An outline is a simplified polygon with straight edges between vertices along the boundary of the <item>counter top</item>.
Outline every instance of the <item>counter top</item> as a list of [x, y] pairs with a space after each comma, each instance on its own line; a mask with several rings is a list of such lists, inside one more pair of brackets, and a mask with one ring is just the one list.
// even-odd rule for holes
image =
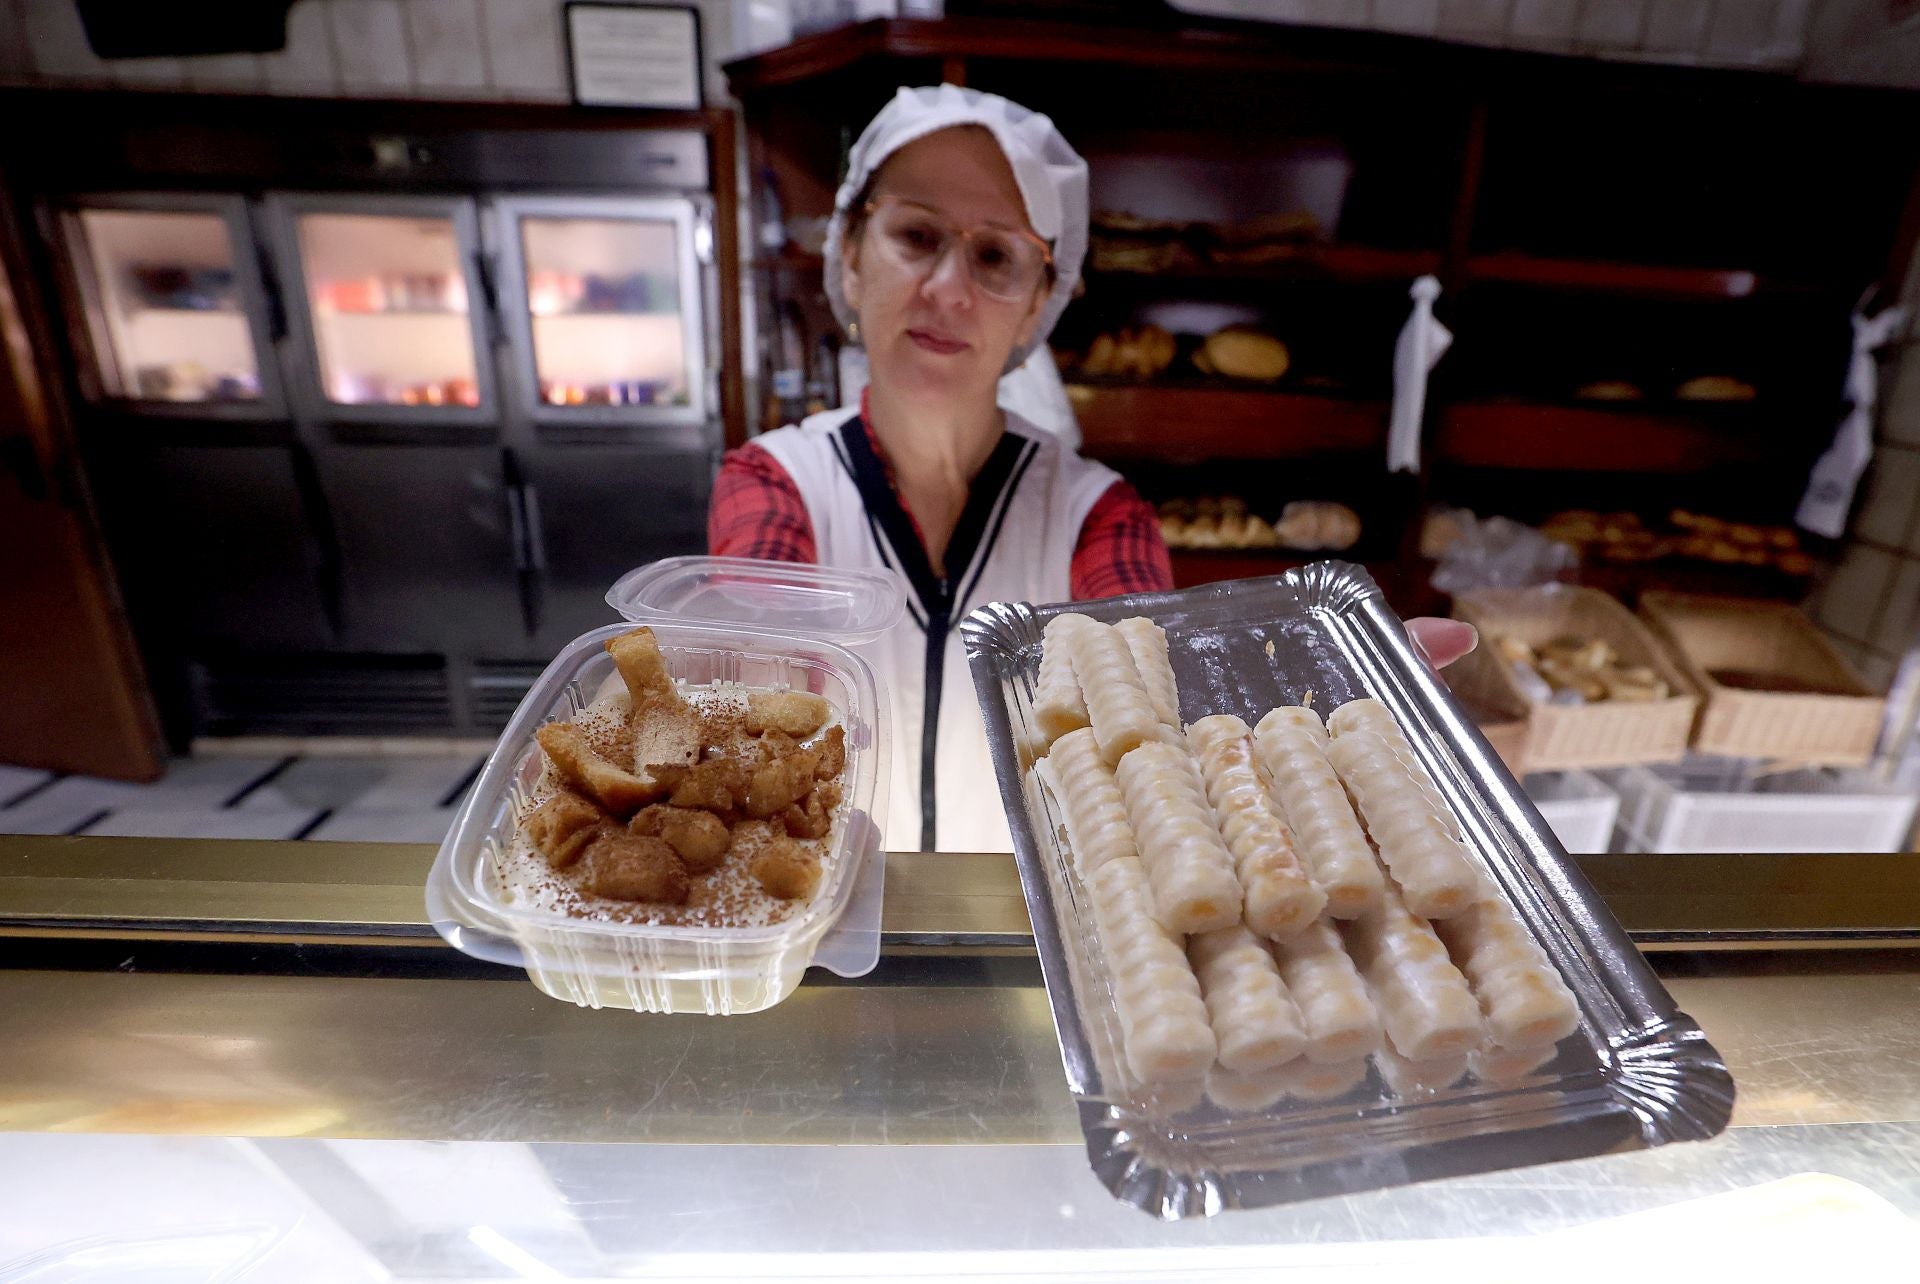
[[[1656, 875], [1605, 860], [1582, 864], [1639, 937], [1662, 945], [1654, 966], [1723, 1053], [1740, 1089], [1732, 1129], [1716, 1140], [1163, 1226], [1112, 1201], [1089, 1172], [1009, 858], [898, 855], [889, 859], [885, 957], [871, 976], [847, 982], [817, 972], [783, 1005], [751, 1017], [711, 1018], [581, 1010], [539, 994], [521, 974], [454, 955], [424, 923], [418, 897], [431, 849], [345, 845], [3, 839], [0, 853], [0, 1002], [9, 1035], [0, 1066], [0, 1174], [0, 1198], [45, 1211], [42, 1224], [0, 1218], [0, 1260], [58, 1240], [61, 1192], [126, 1190], [127, 1227], [181, 1227], [188, 1188], [289, 1229], [273, 1251], [336, 1266], [304, 1278], [498, 1278], [516, 1250], [561, 1273], [753, 1274], [804, 1250], [825, 1278], [993, 1270], [1019, 1278], [1201, 1270], [1269, 1279], [1273, 1267], [1416, 1261], [1445, 1278], [1449, 1261], [1483, 1279], [1491, 1246], [1522, 1256], [1581, 1226], [1719, 1195], [1689, 1226], [1725, 1226], [1723, 1244], [1754, 1245], [1754, 1224], [1819, 1225], [1822, 1235], [1907, 1235], [1920, 1197], [1920, 952], [1886, 946], [1915, 939], [1910, 876], [1879, 859], [1801, 858], [1750, 867], [1740, 887], [1662, 903]], [[1769, 885], [1824, 914], [1814, 930], [1731, 911]], [[1880, 894], [1818, 892], [1838, 868]], [[1471, 1257], [1435, 1255], [1435, 1239], [1475, 1244]], [[1696, 865], [1672, 886], [1716, 887]]]

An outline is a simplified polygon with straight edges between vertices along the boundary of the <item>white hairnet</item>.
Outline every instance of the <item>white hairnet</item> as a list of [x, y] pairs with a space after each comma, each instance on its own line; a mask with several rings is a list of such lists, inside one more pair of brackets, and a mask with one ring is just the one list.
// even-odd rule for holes
[[844, 327], [858, 318], [842, 291], [840, 261], [850, 207], [885, 160], [905, 145], [940, 130], [974, 124], [990, 131], [1008, 160], [1024, 202], [1030, 225], [1052, 247], [1055, 281], [1031, 340], [1013, 349], [1006, 370], [1014, 370], [1045, 341], [1070, 300], [1080, 277], [1089, 233], [1088, 167], [1047, 117], [996, 95], [945, 84], [939, 86], [901, 89], [865, 128], [850, 152], [848, 173], [837, 193], [825, 243], [825, 286], [836, 317]]

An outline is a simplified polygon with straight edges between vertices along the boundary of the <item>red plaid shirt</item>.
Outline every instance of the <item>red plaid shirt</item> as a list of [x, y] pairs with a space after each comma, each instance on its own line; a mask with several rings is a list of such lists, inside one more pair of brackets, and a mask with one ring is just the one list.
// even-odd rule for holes
[[[711, 498], [708, 529], [710, 554], [799, 563], [817, 563], [817, 548], [808, 513], [796, 483], [768, 451], [750, 443], [725, 455]], [[1171, 561], [1154, 511], [1125, 480], [1117, 480], [1102, 494], [1083, 521], [1070, 565], [1070, 594], [1074, 600], [1088, 600], [1128, 593], [1166, 590], [1172, 587]], [[868, 437], [881, 460], [886, 458], [869, 426]]]

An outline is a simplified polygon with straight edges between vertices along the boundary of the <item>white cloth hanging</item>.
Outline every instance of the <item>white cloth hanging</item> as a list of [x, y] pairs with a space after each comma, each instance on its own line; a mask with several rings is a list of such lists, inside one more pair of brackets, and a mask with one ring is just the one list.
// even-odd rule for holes
[[1816, 461], [1796, 516], [1797, 524], [1809, 531], [1833, 539], [1843, 535], [1857, 485], [1872, 457], [1874, 417], [1878, 393], [1878, 373], [1874, 353], [1901, 333], [1907, 320], [1907, 309], [1896, 305], [1869, 319], [1858, 309], [1852, 316], [1853, 343], [1845, 390], [1850, 407], [1827, 451]]
[[1429, 274], [1416, 279], [1409, 290], [1414, 306], [1396, 341], [1394, 357], [1394, 392], [1387, 443], [1387, 467], [1394, 472], [1418, 472], [1429, 373], [1449, 348], [1453, 338], [1451, 331], [1433, 316], [1433, 304], [1442, 289], [1437, 279]]

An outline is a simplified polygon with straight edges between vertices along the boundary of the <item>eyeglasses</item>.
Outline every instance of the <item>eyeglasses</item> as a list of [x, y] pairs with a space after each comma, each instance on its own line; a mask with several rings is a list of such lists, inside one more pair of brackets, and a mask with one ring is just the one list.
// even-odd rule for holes
[[882, 195], [863, 207], [885, 257], [903, 270], [919, 274], [931, 274], [957, 242], [963, 248], [965, 264], [974, 283], [987, 295], [1003, 300], [1020, 300], [1037, 286], [1053, 262], [1049, 245], [1032, 231], [987, 224], [963, 229], [930, 208], [894, 195]]

